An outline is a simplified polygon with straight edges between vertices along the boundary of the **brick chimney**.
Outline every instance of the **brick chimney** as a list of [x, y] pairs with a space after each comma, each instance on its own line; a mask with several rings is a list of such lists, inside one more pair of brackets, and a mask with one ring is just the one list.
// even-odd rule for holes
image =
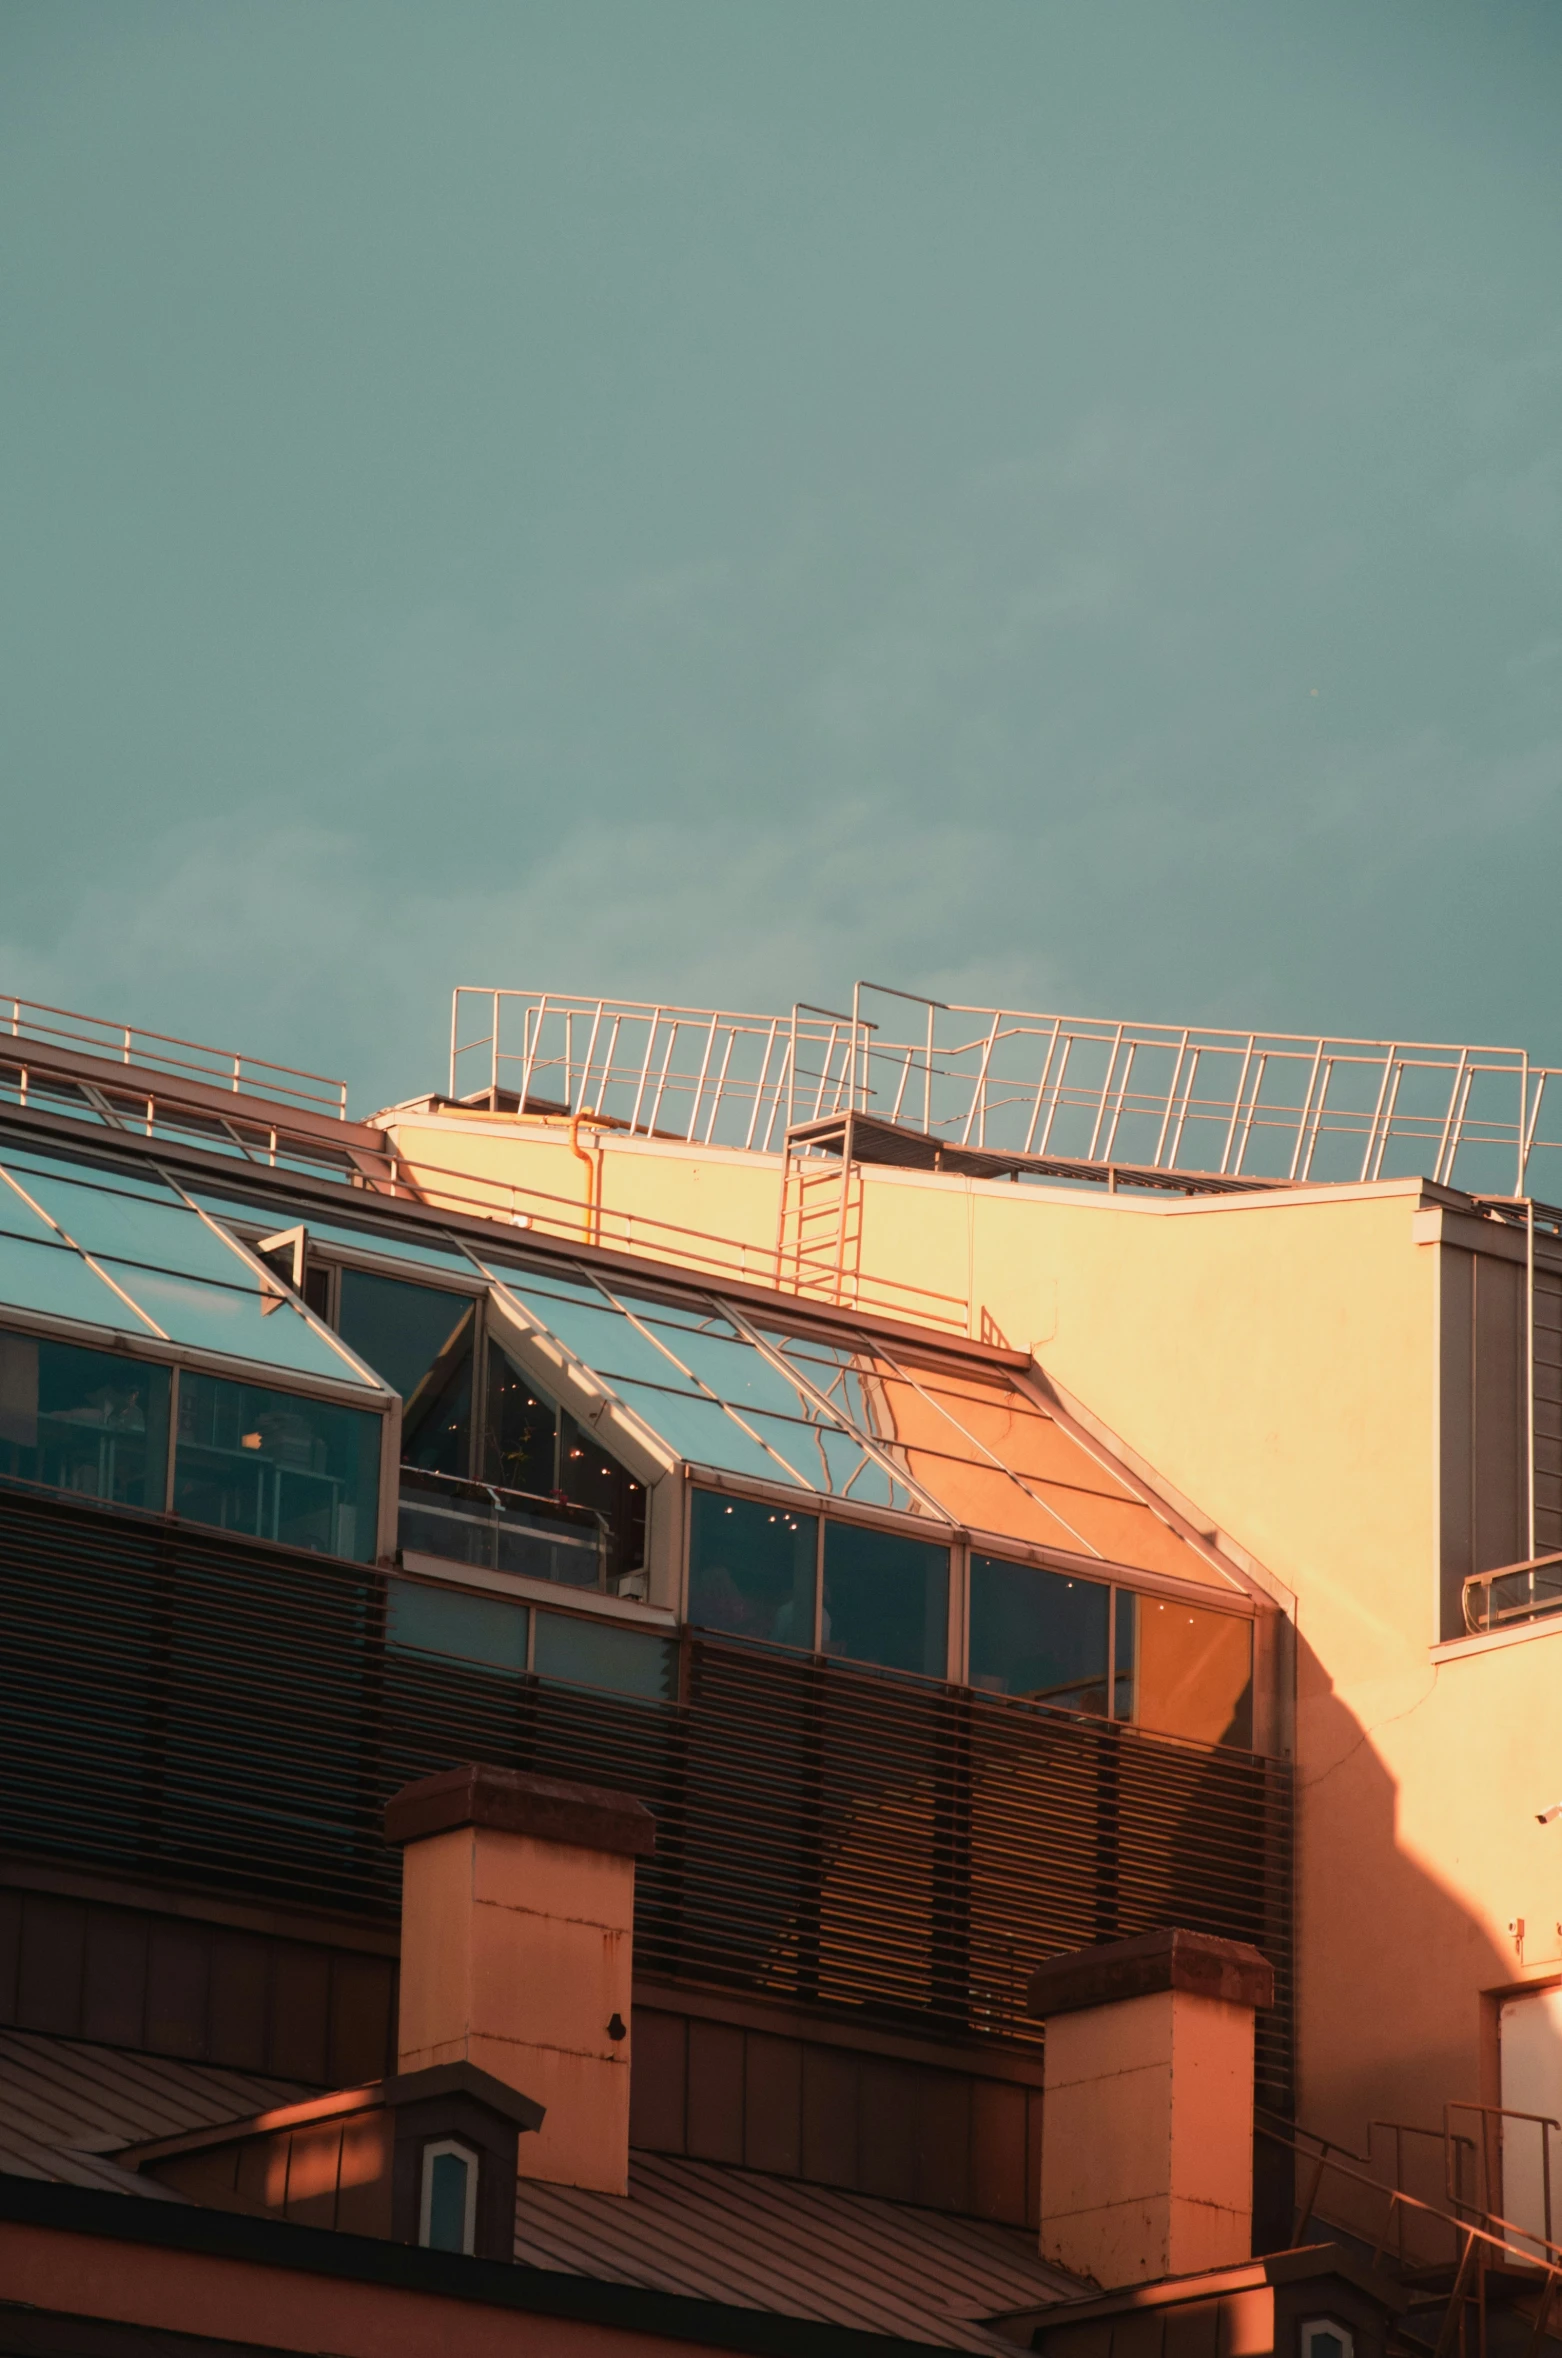
[[543, 2126], [523, 2141], [523, 2176], [620, 2194], [627, 2192], [634, 1861], [654, 1849], [654, 1821], [641, 1803], [617, 1792], [496, 1768], [464, 1765], [406, 1786], [386, 1805], [386, 1836], [404, 1850], [398, 2069], [404, 2074], [463, 2060], [545, 2106]]
[[1041, 2207], [1041, 2255], [1111, 2289], [1246, 2261], [1251, 2253], [1254, 2013], [1273, 2004], [1273, 1970], [1256, 1948], [1182, 1930], [1164, 1930], [1065, 1955], [1038, 1968], [1029, 1985], [1029, 2011], [1046, 2019]]

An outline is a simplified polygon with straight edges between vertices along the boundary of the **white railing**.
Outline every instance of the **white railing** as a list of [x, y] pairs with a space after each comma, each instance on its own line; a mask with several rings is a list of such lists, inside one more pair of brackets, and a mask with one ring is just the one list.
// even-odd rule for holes
[[451, 1095], [498, 1091], [517, 1103], [607, 1113], [633, 1131], [776, 1152], [795, 1123], [848, 1110], [873, 1113], [949, 1142], [1028, 1157], [1242, 1179], [1340, 1183], [1419, 1175], [1482, 1193], [1562, 1199], [1562, 1074], [1515, 1048], [1239, 1031], [954, 1005], [861, 982], [849, 1014], [798, 1006], [788, 1015], [766, 1016], [463, 986], [452, 997]]
[[10, 1036], [70, 1055], [83, 1055], [176, 1077], [235, 1094], [245, 1094], [345, 1120], [347, 1084], [300, 1069], [16, 997], [0, 996], [0, 1036]]

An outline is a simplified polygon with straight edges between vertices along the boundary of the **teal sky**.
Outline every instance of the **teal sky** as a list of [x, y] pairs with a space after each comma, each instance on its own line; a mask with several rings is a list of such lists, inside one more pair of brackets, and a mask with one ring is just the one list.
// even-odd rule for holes
[[836, 998], [858, 973], [967, 1000], [1192, 1021], [1512, 1042], [1562, 1060], [1562, 5], [1479, 0], [1092, 0], [416, 0], [7, 0], [0, 12], [0, 312], [4, 762], [0, 988], [347, 1074], [360, 1107], [440, 1082], [450, 984], [464, 980], [765, 1008]]

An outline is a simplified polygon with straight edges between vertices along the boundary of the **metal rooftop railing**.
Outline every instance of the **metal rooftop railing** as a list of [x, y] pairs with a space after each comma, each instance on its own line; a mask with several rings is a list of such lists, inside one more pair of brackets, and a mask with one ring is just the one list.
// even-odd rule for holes
[[796, 1005], [788, 1015], [763, 1015], [473, 986], [453, 992], [449, 1094], [515, 1111], [573, 1113], [587, 1107], [635, 1133], [777, 1153], [797, 1125], [847, 1113], [872, 1114], [953, 1147], [1002, 1153], [1021, 1167], [1051, 1159], [1253, 1183], [1347, 1183], [1416, 1175], [1489, 1195], [1562, 1197], [1562, 1069], [1536, 1064], [1519, 1048], [1236, 1031], [951, 1005], [865, 982], [855, 986], [850, 1011]]
[[346, 1119], [347, 1084], [300, 1069], [16, 997], [0, 995], [0, 1032], [44, 1047], [149, 1071], [234, 1094], [246, 1095], [337, 1119]]

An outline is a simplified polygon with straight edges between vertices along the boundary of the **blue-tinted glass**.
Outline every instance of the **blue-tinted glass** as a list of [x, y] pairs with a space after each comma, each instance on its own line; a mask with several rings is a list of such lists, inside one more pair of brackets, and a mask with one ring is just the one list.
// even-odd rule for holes
[[[0, 1304], [143, 1335], [149, 1332], [146, 1322], [99, 1277], [78, 1252], [52, 1239], [42, 1223], [36, 1223], [38, 1242], [0, 1231]], [[0, 1196], [0, 1218], [10, 1218], [9, 1207]], [[13, 1197], [22, 1218], [32, 1218], [25, 1208]]]
[[834, 1496], [849, 1496], [858, 1503], [909, 1511], [913, 1504], [911, 1493], [892, 1478], [856, 1437], [837, 1425], [777, 1419], [763, 1412], [744, 1409], [743, 1413], [763, 1439], [792, 1463], [808, 1486]]
[[433, 1365], [471, 1314], [471, 1298], [430, 1287], [344, 1267], [340, 1275], [339, 1330], [344, 1341], [408, 1402]]
[[814, 1641], [817, 1517], [696, 1489], [692, 1495], [688, 1619], [693, 1625], [753, 1639], [811, 1650]]
[[597, 1621], [538, 1612], [536, 1626], [534, 1668], [540, 1677], [659, 1701], [675, 1699], [677, 1690], [677, 1649], [672, 1641]]
[[366, 1562], [375, 1556], [382, 1417], [295, 1395], [184, 1371], [180, 1375], [174, 1489], [174, 1509], [194, 1522]]
[[466, 2251], [466, 2225], [468, 2205], [469, 2174], [476, 2165], [473, 2160], [450, 2152], [428, 2154], [426, 2163], [429, 2173], [429, 2215], [428, 2248], [459, 2253]]
[[109, 1182], [91, 1183], [59, 1172], [18, 1172], [24, 1187], [84, 1252], [204, 1278], [215, 1283], [258, 1291], [258, 1280], [239, 1253], [166, 1187], [157, 1193], [145, 1184], [133, 1189]]
[[133, 1265], [103, 1255], [102, 1265], [173, 1341], [297, 1373], [317, 1374], [342, 1383], [365, 1385], [351, 1363], [288, 1302], [260, 1293], [258, 1280], [253, 1291]]
[[757, 1348], [740, 1338], [669, 1327], [664, 1340], [712, 1392], [746, 1411], [753, 1407], [791, 1418], [811, 1413], [796, 1388]]
[[528, 1611], [527, 1607], [399, 1580], [388, 1581], [388, 1643], [398, 1649], [448, 1656], [516, 1672], [526, 1669]]
[[736, 1330], [706, 1296], [693, 1294], [681, 1299], [661, 1299], [625, 1289], [615, 1282], [608, 1286], [613, 1298], [639, 1317], [665, 1324], [685, 1332], [707, 1332], [721, 1337], [736, 1338]]
[[626, 1405], [637, 1413], [675, 1454], [687, 1461], [776, 1483], [788, 1480], [788, 1471], [717, 1404], [700, 1396], [663, 1390], [617, 1379], [613, 1386]]
[[591, 1368], [613, 1377], [622, 1376], [689, 1392], [695, 1389], [689, 1378], [661, 1348], [621, 1313], [598, 1298], [594, 1304], [548, 1294], [512, 1279], [508, 1288], [573, 1354]]
[[317, 1220], [311, 1207], [259, 1201], [201, 1187], [189, 1187], [190, 1197], [215, 1217], [277, 1232], [301, 1223], [307, 1226], [311, 1241], [332, 1244], [399, 1261], [422, 1263], [432, 1273], [449, 1270], [470, 1277], [480, 1274], [474, 1262], [451, 1243], [410, 1237], [388, 1229]]
[[872, 1527], [826, 1521], [824, 1554], [823, 1643], [825, 1652], [887, 1668], [941, 1677], [947, 1672], [948, 1549]]
[[156, 1511], [164, 1507], [170, 1377], [167, 1368], [117, 1352], [103, 1352], [47, 1338], [0, 1331], [0, 1472], [88, 1496]]
[[971, 1564], [969, 1619], [969, 1673], [972, 1686], [998, 1693], [1021, 1696], [1104, 1717], [1107, 1710], [1108, 1630], [1111, 1591], [1105, 1584], [1078, 1580], [1050, 1570], [974, 1555]]
[[30, 1193], [42, 1202], [54, 1182], [71, 1182], [106, 1188], [161, 1206], [179, 1203], [176, 1192], [159, 1172], [120, 1163], [108, 1157], [56, 1153], [46, 1149], [8, 1142], [4, 1151], [4, 1164]]

